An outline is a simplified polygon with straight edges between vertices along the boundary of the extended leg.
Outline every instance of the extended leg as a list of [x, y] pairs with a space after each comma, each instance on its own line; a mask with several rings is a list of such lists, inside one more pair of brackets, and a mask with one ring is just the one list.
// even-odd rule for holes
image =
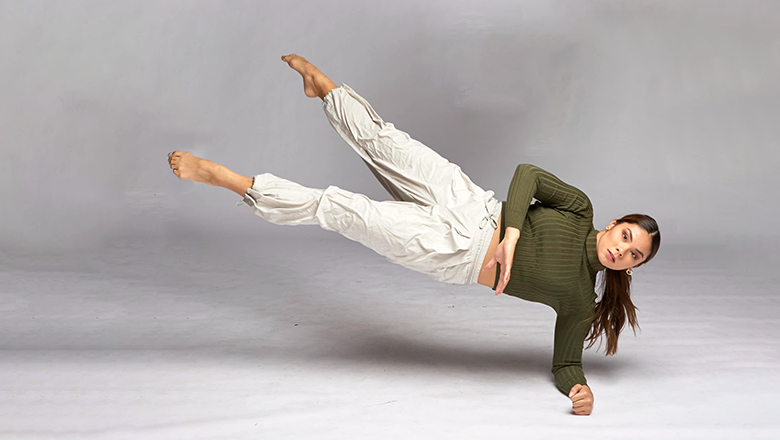
[[470, 180], [457, 165], [451, 163], [423, 144], [413, 139], [406, 133], [395, 128], [393, 124], [384, 122], [364, 98], [360, 96], [347, 86], [338, 87], [318, 69], [302, 57], [293, 54], [281, 58], [302, 75], [306, 96], [323, 98], [323, 106], [330, 123], [341, 136], [361, 157], [378, 180], [395, 200], [412, 202], [424, 205], [439, 205], [455, 207], [474, 202], [478, 204], [491, 198], [493, 194], [485, 191]]
[[223, 166], [207, 160], [199, 158], [187, 152], [174, 151], [168, 155], [168, 161], [171, 168], [175, 175], [181, 179], [205, 183], [210, 185], [223, 187], [232, 191], [243, 197], [245, 196], [247, 189], [252, 186], [253, 179], [236, 173]]

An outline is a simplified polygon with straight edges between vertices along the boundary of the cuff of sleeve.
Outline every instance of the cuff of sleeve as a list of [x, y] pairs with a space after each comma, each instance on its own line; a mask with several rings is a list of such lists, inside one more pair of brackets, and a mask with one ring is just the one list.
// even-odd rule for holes
[[587, 381], [582, 372], [581, 368], [573, 367], [567, 367], [555, 373], [555, 381], [558, 388], [562, 393], [568, 396], [568, 394], [573, 386], [577, 384], [587, 385]]

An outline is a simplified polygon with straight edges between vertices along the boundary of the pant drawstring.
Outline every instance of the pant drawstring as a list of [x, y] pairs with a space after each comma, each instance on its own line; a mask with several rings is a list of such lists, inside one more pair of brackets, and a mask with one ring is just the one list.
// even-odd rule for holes
[[489, 222], [493, 229], [495, 229], [498, 227], [496, 215], [490, 211], [488, 204], [488, 200], [484, 200], [484, 204], [486, 212], [485, 216], [481, 219], [479, 227], [480, 229], [484, 229], [484, 228]]

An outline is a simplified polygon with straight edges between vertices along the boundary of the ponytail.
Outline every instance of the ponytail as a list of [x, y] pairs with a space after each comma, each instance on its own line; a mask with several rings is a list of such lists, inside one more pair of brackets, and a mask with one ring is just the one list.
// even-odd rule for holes
[[626, 323], [630, 324], [635, 335], [638, 325], [635, 307], [630, 297], [631, 276], [624, 271], [606, 269], [602, 280], [603, 288], [603, 296], [596, 306], [589, 333], [586, 339], [587, 344], [586, 349], [591, 348], [602, 335], [606, 335], [606, 355], [613, 355], [617, 350], [618, 338]]
[[[588, 343], [585, 348], [591, 348], [602, 335], [606, 336], [606, 356], [614, 355], [617, 351], [619, 335], [627, 323], [631, 326], [635, 335], [639, 326], [636, 316], [636, 309], [630, 297], [630, 288], [632, 277], [625, 271], [605, 269], [602, 280], [603, 294], [601, 300], [597, 303], [588, 334], [585, 340]], [[641, 214], [631, 214], [617, 220], [616, 225], [622, 223], [631, 223], [639, 225], [650, 235], [652, 243], [650, 253], [640, 266], [651, 260], [656, 254], [660, 246], [660, 233], [656, 221], [651, 217]]]

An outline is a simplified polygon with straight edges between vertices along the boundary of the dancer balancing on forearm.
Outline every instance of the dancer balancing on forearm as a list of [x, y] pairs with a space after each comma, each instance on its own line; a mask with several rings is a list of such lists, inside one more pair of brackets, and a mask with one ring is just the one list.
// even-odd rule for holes
[[[279, 225], [318, 225], [365, 245], [391, 261], [444, 282], [459, 284], [479, 283], [502, 293], [551, 306], [557, 313], [552, 370], [558, 388], [571, 399], [574, 413], [586, 415], [592, 412], [593, 396], [584, 376], [581, 362], [583, 347], [590, 348], [602, 336], [606, 337], [606, 355], [615, 354], [619, 335], [627, 321], [634, 329], [637, 324], [634, 306], [629, 295], [632, 270], [654, 258], [661, 242], [657, 223], [649, 216], [634, 213], [612, 221], [601, 231], [594, 229], [592, 203], [582, 191], [559, 180], [552, 174], [532, 165], [519, 165], [511, 181], [506, 202], [500, 202], [469, 179], [460, 168], [380, 118], [366, 100], [345, 85], [339, 87], [305, 59], [293, 54], [281, 58], [303, 77], [305, 96], [322, 98], [325, 113], [332, 126], [355, 151], [396, 201], [382, 202], [332, 186], [325, 189], [310, 189], [268, 173], [252, 177], [242, 176], [221, 165], [178, 151], [169, 154], [169, 165], [178, 178], [224, 187], [240, 195], [248, 206], [263, 219]], [[597, 302], [595, 286], [597, 272], [605, 270], [602, 299]]]

